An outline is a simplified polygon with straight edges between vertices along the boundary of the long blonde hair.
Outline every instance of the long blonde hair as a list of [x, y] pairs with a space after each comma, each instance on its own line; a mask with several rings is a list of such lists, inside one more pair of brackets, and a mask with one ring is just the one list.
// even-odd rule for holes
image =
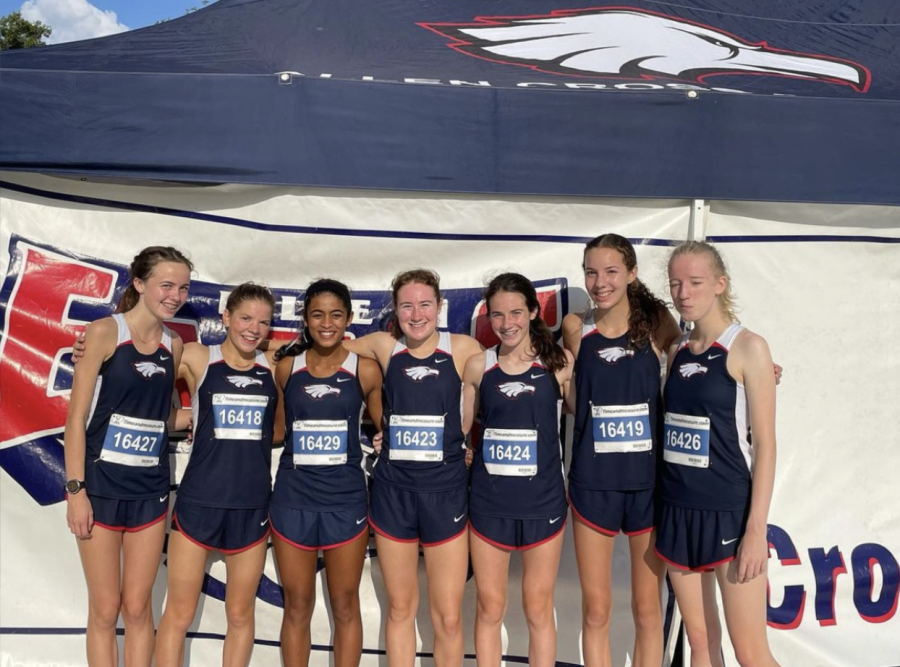
[[673, 260], [678, 256], [692, 254], [703, 254], [709, 257], [713, 271], [717, 279], [722, 277], [726, 278], [726, 286], [724, 292], [717, 297], [723, 312], [730, 321], [736, 324], [740, 322], [736, 314], [737, 309], [736, 296], [732, 289], [732, 282], [724, 261], [718, 250], [709, 243], [701, 241], [686, 241], [675, 248], [670, 256], [668, 264], [670, 267]]

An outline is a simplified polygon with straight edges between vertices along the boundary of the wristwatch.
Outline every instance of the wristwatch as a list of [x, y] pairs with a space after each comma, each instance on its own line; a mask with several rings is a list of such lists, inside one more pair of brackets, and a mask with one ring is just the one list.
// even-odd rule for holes
[[66, 482], [64, 486], [66, 493], [72, 495], [76, 494], [80, 491], [85, 488], [85, 483], [83, 480], [71, 479]]

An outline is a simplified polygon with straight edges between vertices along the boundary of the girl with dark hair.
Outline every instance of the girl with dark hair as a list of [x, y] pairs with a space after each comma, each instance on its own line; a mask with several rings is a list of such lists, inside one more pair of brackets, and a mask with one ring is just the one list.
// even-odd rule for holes
[[547, 325], [542, 321], [535, 289], [525, 276], [507, 272], [491, 280], [485, 293], [488, 315], [499, 345], [469, 359], [464, 374], [464, 430], [470, 431], [477, 413], [481, 414], [482, 442], [475, 452], [472, 468], [469, 521], [471, 554], [477, 589], [477, 608], [475, 626], [476, 657], [479, 665], [501, 665], [501, 628], [507, 606], [508, 575], [511, 551], [523, 551], [522, 602], [529, 630], [529, 664], [542, 667], [555, 664], [557, 641], [554, 613], [554, 591], [561, 554], [563, 533], [568, 509], [559, 434], [562, 403], [572, 378], [573, 356], [557, 346]]
[[194, 429], [191, 455], [177, 493], [167, 551], [168, 594], [157, 637], [157, 664], [161, 667], [174, 667], [184, 664], [184, 637], [195, 616], [209, 554], [215, 549], [224, 555], [227, 578], [225, 605], [227, 628], [223, 649], [223, 665], [248, 665], [254, 642], [256, 593], [265, 563], [268, 527], [268, 503], [271, 490], [271, 453], [278, 396], [269, 359], [258, 349], [269, 333], [276, 300], [266, 287], [245, 282], [230, 293], [222, 317], [227, 335], [221, 345], [205, 346], [196, 342], [186, 344], [178, 373], [190, 390]]
[[635, 626], [634, 666], [657, 667], [662, 662], [663, 638], [660, 590], [665, 568], [654, 553], [655, 504], [654, 500], [662, 412], [660, 384], [662, 354], [680, 335], [680, 329], [663, 302], [655, 297], [639, 279], [635, 250], [626, 238], [612, 233], [596, 237], [585, 246], [583, 257], [585, 287], [594, 308], [565, 316], [563, 324], [564, 345], [575, 357], [575, 423], [568, 489], [574, 520], [574, 539], [583, 599], [582, 646], [586, 667], [611, 667], [609, 632], [612, 603], [612, 565], [614, 538], [621, 531], [628, 535], [631, 558], [632, 608]]
[[777, 667], [766, 637], [767, 561], [768, 557], [767, 520], [774, 482], [776, 453], [775, 416], [776, 380], [771, 372], [772, 360], [766, 340], [737, 323], [729, 275], [719, 252], [707, 243], [690, 241], [674, 249], [668, 263], [670, 293], [676, 309], [694, 327], [669, 348], [669, 371], [665, 386], [664, 452], [660, 488], [661, 505], [656, 550], [666, 564], [691, 647], [693, 665], [722, 665], [720, 653], [709, 649], [717, 643], [718, 615], [708, 596], [706, 580], [714, 576], [721, 590], [726, 622], [738, 662], [743, 666]]
[[413, 665], [416, 653], [416, 616], [419, 599], [418, 561], [420, 543], [424, 549], [431, 619], [434, 629], [434, 659], [438, 667], [461, 666], [463, 661], [462, 602], [468, 566], [466, 531], [468, 477], [460, 412], [462, 371], [467, 360], [482, 349], [472, 337], [437, 331], [441, 302], [437, 273], [417, 268], [397, 275], [392, 283], [394, 314], [392, 332], [376, 332], [344, 344], [350, 351], [378, 361], [384, 373], [384, 441], [374, 473], [370, 510], [389, 606], [386, 623], [386, 646], [389, 665]]
[[170, 247], [153, 246], [140, 251], [129, 268], [130, 280], [116, 314], [93, 323], [86, 332], [86, 350], [75, 371], [65, 432], [67, 523], [77, 540], [88, 590], [87, 659], [92, 667], [118, 664], [116, 626], [120, 611], [125, 625], [124, 660], [130, 666], [150, 665], [155, 641], [150, 593], [158, 572], [165, 531], [170, 478], [167, 428], [183, 428], [172, 406], [172, 395], [183, 348], [179, 335], [165, 326], [186, 301], [193, 264], [179, 251]]
[[303, 333], [300, 341], [277, 351], [276, 380], [283, 393], [285, 440], [270, 507], [275, 553], [284, 593], [284, 612], [281, 633], [282, 662], [287, 667], [308, 665], [311, 646], [310, 622], [315, 605], [318, 551], [323, 550], [327, 585], [334, 622], [334, 664], [338, 667], [353, 667], [359, 664], [362, 648], [362, 625], [359, 596], [359, 587], [369, 535], [366, 479], [362, 466], [360, 424], [364, 406], [379, 429], [381, 424], [381, 370], [374, 360], [359, 357], [341, 344], [352, 319], [352, 306], [349, 289], [337, 280], [317, 280], [306, 289], [303, 313]]

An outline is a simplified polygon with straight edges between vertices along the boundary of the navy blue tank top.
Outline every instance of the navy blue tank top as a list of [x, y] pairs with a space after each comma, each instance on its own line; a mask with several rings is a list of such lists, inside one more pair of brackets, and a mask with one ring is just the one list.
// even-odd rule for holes
[[581, 344], [575, 366], [576, 411], [573, 440], [573, 454], [569, 475], [572, 484], [584, 489], [625, 491], [654, 488], [656, 482], [659, 438], [661, 430], [661, 368], [658, 356], [649, 343], [638, 349], [629, 349], [627, 335], [611, 339], [600, 334], [593, 321], [593, 313], [587, 312], [583, 326]]
[[499, 367], [496, 348], [486, 351], [485, 371], [480, 384], [480, 401], [482, 441], [475, 453], [472, 468], [470, 511], [481, 515], [519, 519], [552, 519], [566, 513], [567, 504], [560, 438], [561, 392], [556, 378], [537, 360], [525, 374], [509, 375]]
[[328, 379], [315, 377], [308, 372], [305, 352], [295, 357], [291, 374], [284, 389], [285, 427], [285, 444], [279, 465], [271, 503], [308, 511], [341, 511], [354, 509], [367, 503], [366, 480], [362, 465], [360, 438], [361, 419], [364, 408], [364, 396], [358, 376], [358, 357], [351, 352], [338, 371]]
[[95, 387], [93, 400], [86, 427], [86, 452], [85, 481], [88, 492], [95, 496], [125, 500], [157, 497], [169, 493], [170, 471], [167, 423], [172, 405], [175, 372], [170, 331], [165, 326], [159, 348], [150, 354], [142, 354], [135, 348], [123, 313], [113, 316], [118, 328], [117, 346], [112, 356], [101, 365]]
[[738, 325], [730, 325], [709, 349], [700, 354], [692, 354], [686, 333], [675, 355], [665, 387], [665, 405], [664, 460], [661, 479], [662, 500], [671, 505], [694, 509], [724, 511], [740, 510], [746, 507], [750, 497], [752, 453], [749, 436], [749, 415], [744, 387], [736, 382], [727, 371], [726, 362], [734, 339], [743, 328]]
[[384, 378], [383, 394], [384, 416], [384, 434], [383, 445], [374, 473], [375, 479], [414, 491], [444, 491], [464, 485], [468, 482], [461, 419], [462, 383], [452, 358], [451, 337], [448, 332], [440, 332], [439, 342], [433, 354], [422, 360], [411, 355], [403, 337], [397, 342]]
[[267, 506], [271, 491], [271, 459], [275, 409], [277, 404], [277, 390], [265, 355], [257, 350], [254, 366], [246, 370], [237, 370], [228, 365], [222, 355], [221, 346], [209, 346], [209, 362], [192, 398], [194, 433], [190, 458], [178, 490], [179, 497], [189, 502], [203, 506], [230, 509], [251, 509]]

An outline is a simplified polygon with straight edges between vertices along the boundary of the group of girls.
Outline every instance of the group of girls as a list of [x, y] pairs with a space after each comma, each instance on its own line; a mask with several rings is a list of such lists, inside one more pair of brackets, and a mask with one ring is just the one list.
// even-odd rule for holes
[[[184, 378], [192, 394], [193, 446], [173, 514], [168, 551], [169, 594], [156, 641], [158, 665], [182, 665], [186, 631], [194, 619], [209, 551], [223, 552], [227, 569], [225, 665], [248, 665], [254, 637], [254, 601], [270, 529], [285, 599], [281, 643], [284, 665], [308, 664], [318, 550], [323, 550], [334, 623], [334, 664], [357, 665], [361, 657], [362, 633], [358, 592], [370, 525], [375, 536], [388, 604], [384, 614], [388, 664], [407, 666], [415, 662], [419, 548], [423, 551], [437, 666], [463, 663], [462, 602], [470, 555], [477, 588], [475, 642], [478, 665], [499, 665], [511, 551], [523, 551], [523, 608], [529, 631], [529, 665], [554, 665], [556, 655], [554, 592], [570, 500], [583, 598], [583, 653], [586, 666], [609, 666], [612, 539], [621, 530], [629, 536], [636, 638], [632, 664], [657, 667], [663, 659], [660, 583], [667, 564], [692, 647], [692, 667], [721, 665], [714, 576], [722, 592], [726, 621], [741, 665], [775, 665], [765, 638], [766, 522], [774, 475], [774, 376], [766, 342], [735, 323], [728, 275], [717, 250], [704, 243], [684, 243], [669, 258], [670, 289], [675, 308], [694, 328], [684, 336], [666, 308], [638, 279], [634, 249], [625, 238], [608, 233], [588, 243], [583, 258], [585, 285], [594, 307], [564, 319], [562, 349], [542, 319], [535, 289], [525, 276], [507, 272], [492, 279], [485, 292], [488, 317], [499, 344], [485, 351], [472, 337], [437, 330], [442, 302], [437, 274], [421, 268], [399, 274], [392, 283], [393, 321], [389, 330], [343, 341], [352, 313], [349, 290], [336, 280], [317, 280], [306, 291], [302, 340], [273, 352], [259, 351], [271, 324], [274, 301], [267, 289], [247, 283], [232, 291], [223, 314], [226, 336], [221, 346], [184, 345], [165, 325], [185, 302], [192, 266], [175, 248], [147, 247], [131, 265], [131, 283], [116, 315], [91, 325], [75, 378], [65, 438], [69, 526], [78, 539], [90, 600], [87, 640], [89, 665], [116, 665], [116, 621], [122, 611], [127, 665], [150, 665], [154, 645], [150, 595], [165, 534], [169, 484], [167, 428], [184, 428], [187, 415], [169, 408], [175, 377]], [[380, 433], [375, 437], [378, 456], [368, 497], [361, 461], [360, 421], [366, 408]], [[567, 497], [559, 430], [563, 403], [576, 415]], [[285, 442], [271, 498], [269, 472], [272, 442]], [[664, 356], [669, 366], [663, 403], [660, 375]]]

